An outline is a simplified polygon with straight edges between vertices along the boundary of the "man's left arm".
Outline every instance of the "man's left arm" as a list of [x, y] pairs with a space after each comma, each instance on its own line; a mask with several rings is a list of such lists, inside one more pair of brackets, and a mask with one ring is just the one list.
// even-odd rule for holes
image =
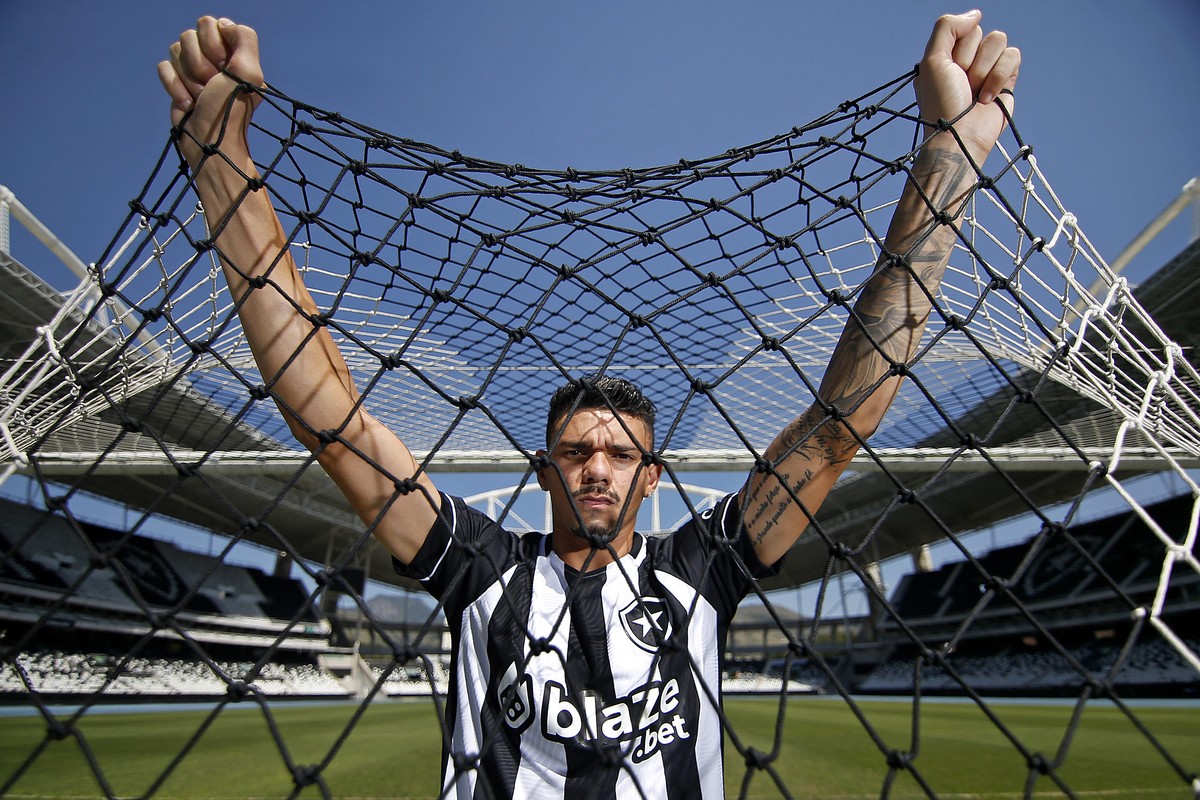
[[978, 177], [973, 165], [982, 165], [1006, 123], [1000, 103], [1012, 109], [1012, 94], [1020, 64], [1020, 54], [999, 31], [983, 36], [978, 11], [940, 17], [933, 28], [915, 83], [923, 120], [956, 119], [953, 132], [937, 132], [922, 145], [892, 219], [877, 269], [860, 292], [819, 386], [819, 401], [784, 428], [763, 455], [773, 468], [753, 474], [743, 489], [744, 529], [763, 564], [775, 564], [794, 544], [861, 445], [878, 427], [898, 391], [903, 375], [893, 367], [907, 364], [916, 352], [955, 239], [955, 229]]

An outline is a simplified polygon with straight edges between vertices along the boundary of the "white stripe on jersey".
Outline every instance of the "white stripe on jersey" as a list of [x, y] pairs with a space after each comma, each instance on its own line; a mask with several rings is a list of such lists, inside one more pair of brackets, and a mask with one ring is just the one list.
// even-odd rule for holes
[[[619, 617], [620, 611], [636, 601], [641, 592], [638, 584], [639, 568], [646, 556], [647, 550], [643, 543], [636, 556], [628, 555], [606, 567], [606, 582], [602, 593], [605, 601], [609, 664], [611, 668], [615, 697], [624, 697], [653, 680], [660, 679], [656, 656], [633, 643], [625, 633]], [[666, 782], [661, 752], [656, 752], [653, 756], [639, 763], [626, 758], [626, 769], [620, 770], [616, 785], [616, 797], [666, 797]]]
[[[711, 697], [720, 699], [720, 656], [716, 642], [710, 632], [717, 630], [717, 613], [715, 608], [689, 584], [666, 572], [660, 570], [655, 573], [664, 588], [673, 594], [683, 607], [690, 610], [687, 641], [690, 655]], [[704, 798], [724, 798], [721, 718], [718, 710], [709, 699], [701, 686], [697, 686], [699, 714], [695, 757]]]
[[[541, 556], [537, 558], [528, 623], [530, 637], [526, 639], [524, 654], [529, 663], [527, 670], [533, 681], [533, 698], [543, 698], [544, 683], [550, 678], [562, 682], [563, 659], [569, 657], [570, 610], [566, 605], [566, 581], [563, 564], [556, 554], [547, 554], [544, 541]], [[556, 797], [564, 796], [567, 765], [565, 746], [537, 735], [521, 736], [520, 747], [521, 757], [514, 790], [514, 799]], [[544, 638], [550, 642], [551, 650], [531, 657], [531, 641]], [[542, 709], [535, 704], [536, 725], [540, 724]], [[551, 787], [556, 794], [546, 792]]]
[[[488, 656], [488, 623], [497, 604], [502, 600], [506, 585], [517, 566], [513, 566], [468, 607], [462, 617], [456, 679], [458, 697], [457, 720], [452, 741], [453, 752], [474, 756], [481, 752], [483, 739], [482, 718], [490, 676], [490, 660]], [[453, 761], [448, 759], [444, 769], [443, 796], [469, 800], [473, 797], [478, 773], [475, 769], [467, 771], [455, 778]], [[475, 713], [464, 713], [464, 709], [472, 709]]]

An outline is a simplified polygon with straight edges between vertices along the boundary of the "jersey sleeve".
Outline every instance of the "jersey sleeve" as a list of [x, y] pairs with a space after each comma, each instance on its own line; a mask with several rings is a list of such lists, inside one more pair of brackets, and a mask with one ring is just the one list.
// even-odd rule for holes
[[778, 571], [776, 565], [763, 564], [745, 531], [737, 493], [721, 499], [713, 508], [695, 516], [670, 536], [661, 541], [659, 564], [701, 591], [713, 606], [728, 620], [755, 580], [775, 575]]
[[423, 544], [410, 564], [406, 564], [393, 557], [393, 566], [399, 574], [419, 581], [425, 590], [443, 603], [449, 611], [466, 606], [488, 586], [495, 582], [512, 563], [515, 555], [516, 537], [480, 511], [471, 507], [461, 498], [442, 494], [440, 511]]

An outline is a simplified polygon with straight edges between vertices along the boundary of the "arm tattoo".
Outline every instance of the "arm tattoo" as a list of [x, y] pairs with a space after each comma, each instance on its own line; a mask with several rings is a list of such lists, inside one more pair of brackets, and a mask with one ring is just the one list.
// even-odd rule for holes
[[[870, 436], [890, 402], [899, 380], [892, 381], [887, 393], [853, 420], [861, 437], [846, 419], [830, 419], [823, 410], [831, 405], [844, 415], [852, 415], [887, 378], [892, 365], [906, 362], [913, 357], [947, 263], [956, 233], [950, 221], [958, 220], [974, 187], [972, 165], [962, 153], [930, 147], [919, 154], [892, 221], [876, 271], [862, 289], [821, 382], [820, 395], [824, 402], [795, 418], [778, 436], [773, 446], [776, 470], [756, 476], [750, 485], [745, 520], [757, 547], [773, 532], [818, 473], [833, 468], [839, 472], [850, 461], [865, 436]], [[789, 520], [796, 537], [807, 526]], [[817, 506], [824, 497], [813, 497]]]

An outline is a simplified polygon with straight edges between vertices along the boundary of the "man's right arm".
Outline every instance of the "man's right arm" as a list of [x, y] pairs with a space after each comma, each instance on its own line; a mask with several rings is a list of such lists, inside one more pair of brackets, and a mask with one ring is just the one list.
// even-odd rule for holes
[[[171, 46], [171, 59], [159, 64], [159, 76], [172, 101], [171, 122], [182, 129], [180, 149], [191, 166], [213, 241], [259, 371], [297, 440], [312, 452], [362, 519], [401, 562], [411, 563], [435, 519], [439, 500], [432, 480], [422, 471], [405, 445], [365, 410], [346, 364], [325, 326], [313, 323], [319, 312], [292, 259], [285, 234], [265, 188], [254, 186], [258, 174], [250, 156], [246, 133], [258, 96], [241, 90], [223, 69], [254, 87], [263, 84], [256, 32], [227, 20], [204, 17]], [[204, 144], [218, 145], [206, 156]]]

